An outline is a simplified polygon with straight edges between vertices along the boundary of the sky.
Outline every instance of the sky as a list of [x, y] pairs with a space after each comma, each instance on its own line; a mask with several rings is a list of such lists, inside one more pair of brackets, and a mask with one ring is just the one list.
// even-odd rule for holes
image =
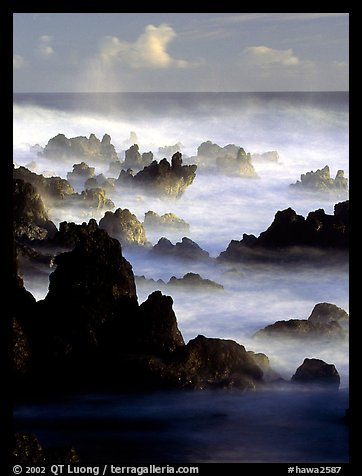
[[332, 91], [349, 89], [349, 13], [13, 13], [13, 92], [62, 92], [173, 91], [177, 92], [202, 91]]

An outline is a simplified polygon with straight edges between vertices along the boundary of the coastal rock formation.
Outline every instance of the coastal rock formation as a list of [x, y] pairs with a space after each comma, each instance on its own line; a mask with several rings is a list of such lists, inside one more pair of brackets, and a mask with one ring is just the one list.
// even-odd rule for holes
[[95, 171], [95, 167], [91, 167], [87, 164], [84, 162], [80, 162], [82, 163], [74, 164], [73, 167], [73, 171], [67, 173], [67, 178], [70, 182], [71, 180], [78, 181], [80, 180], [85, 181], [93, 176], [94, 178]]
[[173, 257], [181, 259], [192, 260], [204, 260], [210, 259], [209, 253], [204, 250], [196, 243], [187, 237], [183, 237], [181, 242], [177, 242], [174, 246], [168, 238], [162, 237], [158, 242], [150, 251], [151, 254], [157, 255], [165, 257]]
[[[74, 246], [71, 251], [58, 254], [55, 259], [56, 269], [50, 276], [49, 290], [45, 299], [36, 302], [22, 287], [15, 270], [14, 283], [19, 297], [14, 313], [15, 349], [14, 371], [17, 377], [15, 389], [21, 394], [44, 388], [49, 392], [70, 391], [93, 388], [131, 389], [136, 388], [231, 388], [252, 389], [263, 383], [263, 370], [258, 359], [241, 345], [231, 340], [213, 339], [199, 336], [185, 344], [172, 307], [172, 298], [164, 295], [159, 291], [154, 292], [139, 306], [137, 298], [134, 277], [131, 265], [124, 259], [119, 241], [112, 238], [92, 220], [87, 224], [79, 225], [62, 223], [59, 231], [52, 241]], [[28, 310], [23, 310], [28, 300]]]
[[48, 214], [45, 208], [44, 204], [40, 195], [34, 187], [30, 183], [26, 183], [20, 179], [15, 179], [13, 182], [13, 226], [15, 237], [20, 240], [24, 241], [29, 241], [42, 239], [53, 236], [56, 231], [56, 228], [53, 222], [49, 220]]
[[308, 384], [326, 387], [330, 387], [338, 390], [340, 383], [340, 377], [337, 370], [333, 364], [329, 364], [320, 359], [310, 358], [312, 359], [306, 358], [301, 366], [297, 368], [296, 372], [292, 377], [291, 382], [294, 383]]
[[[280, 251], [285, 251], [296, 247], [319, 248], [327, 250], [347, 250], [349, 243], [349, 200], [335, 204], [334, 215], [327, 215], [324, 210], [320, 209], [309, 213], [306, 219], [290, 208], [277, 212], [272, 223], [268, 229], [260, 234], [258, 238], [253, 235], [244, 234], [242, 241], [232, 240], [225, 251], [220, 254], [218, 259], [222, 260], [237, 261], [241, 261], [244, 259], [273, 259], [270, 249], [276, 252], [276, 258], [281, 257]], [[289, 255], [285, 254], [283, 259], [287, 259]]]
[[111, 142], [111, 137], [105, 133], [101, 141], [94, 134], [90, 134], [89, 138], [82, 136], [68, 138], [63, 134], [58, 134], [58, 135], [50, 139], [45, 147], [43, 152], [40, 154], [48, 158], [75, 158], [105, 162], [108, 162], [118, 160], [118, 157], [115, 148]]
[[116, 182], [117, 186], [134, 186], [139, 187], [144, 191], [153, 194], [175, 198], [179, 198], [185, 191], [187, 187], [191, 185], [196, 175], [196, 165], [182, 165], [182, 154], [178, 152], [172, 156], [171, 165], [166, 159], [162, 159], [158, 164], [155, 160], [148, 166], [134, 175], [130, 169], [126, 171], [122, 170]]
[[250, 153], [246, 153], [244, 149], [234, 144], [229, 144], [223, 147], [208, 140], [208, 141], [201, 143], [197, 150], [197, 155], [195, 158], [197, 164], [206, 167], [216, 168], [217, 172], [223, 175], [246, 177], [256, 178], [258, 176], [254, 168], [252, 161], [252, 157]]
[[156, 291], [148, 296], [147, 300], [140, 305], [137, 321], [137, 326], [135, 344], [139, 348], [139, 352], [143, 354], [150, 354], [159, 357], [167, 357], [176, 349], [185, 344], [182, 335], [178, 328], [175, 314], [172, 307], [173, 301], [171, 297], [163, 295], [160, 291]]
[[190, 227], [188, 223], [173, 213], [166, 213], [161, 216], [155, 212], [151, 210], [145, 213], [144, 220], [143, 224], [146, 229], [159, 231], [160, 233], [169, 231], [173, 232], [177, 231], [178, 232], [188, 233], [190, 231]]
[[346, 311], [331, 303], [320, 303], [315, 305], [310, 316], [306, 319], [294, 319], [279, 321], [267, 326], [256, 333], [254, 337], [276, 338], [308, 339], [309, 342], [312, 339], [342, 339], [347, 337], [348, 333], [348, 329], [349, 317]]
[[250, 153], [246, 153], [243, 148], [239, 148], [236, 157], [230, 154], [223, 155], [216, 158], [216, 168], [218, 172], [225, 175], [234, 176], [246, 177], [250, 178], [254, 178], [258, 177], [253, 165], [252, 162]]
[[143, 224], [138, 220], [136, 216], [127, 209], [118, 208], [115, 212], [108, 211], [99, 222], [99, 227], [105, 229], [111, 237], [116, 238], [121, 242], [122, 246], [133, 245], [146, 245], [148, 242], [145, 230]]
[[197, 289], [202, 289], [217, 290], [219, 291], [225, 289], [222, 285], [215, 282], [211, 280], [202, 278], [199, 274], [190, 272], [185, 274], [182, 278], [177, 278], [174, 276], [171, 277], [168, 283], [169, 285], [187, 287], [194, 290]]
[[178, 386], [195, 389], [220, 388], [229, 388], [254, 389], [262, 382], [263, 372], [261, 368], [257, 365], [253, 356], [246, 351], [245, 347], [235, 342], [236, 341], [214, 338], [207, 338], [199, 334], [197, 337], [189, 341], [187, 345], [177, 348], [172, 357], [171, 372], [171, 377], [178, 381]]
[[111, 209], [116, 207], [111, 199], [107, 198], [105, 190], [99, 186], [84, 190], [80, 193], [76, 193], [74, 189], [67, 180], [56, 177], [47, 178], [29, 171], [24, 167], [19, 167], [18, 169], [14, 169], [13, 174], [14, 178], [19, 178], [33, 185], [44, 201], [47, 205], [55, 207], [57, 206], [74, 205], [84, 206], [88, 208], [97, 209]]
[[130, 148], [125, 151], [125, 159], [121, 166], [124, 168], [129, 168], [138, 170], [148, 166], [152, 163], [153, 159], [153, 154], [151, 151], [142, 153], [139, 152], [139, 148], [138, 144], [133, 144]]
[[305, 190], [313, 192], [317, 192], [328, 193], [328, 192], [337, 193], [348, 192], [348, 179], [344, 177], [344, 170], [338, 170], [336, 174], [335, 179], [331, 178], [329, 165], [326, 165], [324, 168], [311, 171], [301, 175], [301, 180], [296, 182], [295, 184], [291, 184], [290, 187], [299, 190]]
[[50, 199], [63, 199], [67, 196], [75, 193], [75, 191], [68, 181], [59, 177], [44, 177], [43, 175], [32, 172], [26, 168], [21, 166], [13, 169], [13, 178], [17, 179], [21, 179], [25, 182], [32, 184], [41, 195], [43, 198]]

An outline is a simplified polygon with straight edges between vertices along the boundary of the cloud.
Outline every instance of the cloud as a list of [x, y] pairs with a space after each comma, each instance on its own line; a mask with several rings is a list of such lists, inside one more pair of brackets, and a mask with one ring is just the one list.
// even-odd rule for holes
[[256, 66], [264, 67], [277, 66], [292, 67], [300, 64], [300, 61], [298, 57], [294, 55], [293, 51], [291, 48], [283, 50], [274, 49], [266, 46], [251, 46], [253, 47], [248, 47], [243, 50], [243, 54], [244, 58], [250, 63]]
[[13, 69], [19, 69], [23, 68], [25, 64], [25, 60], [24, 59], [21, 55], [17, 54], [13, 55]]
[[184, 68], [188, 66], [188, 61], [173, 58], [168, 52], [167, 48], [170, 42], [176, 37], [176, 33], [171, 27], [166, 24], [161, 24], [159, 27], [149, 24], [135, 42], [129, 42], [123, 41], [114, 36], [108, 36], [104, 38], [101, 46], [99, 55], [101, 60], [104, 65], [111, 65], [117, 62], [126, 64], [133, 68], [167, 68], [171, 67]]
[[44, 58], [46, 58], [50, 57], [54, 54], [54, 50], [51, 44], [53, 40], [51, 36], [47, 35], [42, 35], [39, 39], [39, 43], [37, 47], [37, 50], [40, 55]]

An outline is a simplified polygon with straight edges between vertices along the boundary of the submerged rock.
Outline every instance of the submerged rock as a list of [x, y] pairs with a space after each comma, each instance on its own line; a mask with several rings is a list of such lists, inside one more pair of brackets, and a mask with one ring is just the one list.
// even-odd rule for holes
[[217, 290], [219, 291], [225, 289], [222, 285], [215, 282], [211, 280], [202, 278], [199, 274], [190, 272], [185, 274], [182, 278], [177, 278], [174, 276], [171, 277], [168, 284], [174, 286], [179, 286], [188, 287], [192, 289], [204, 289]]

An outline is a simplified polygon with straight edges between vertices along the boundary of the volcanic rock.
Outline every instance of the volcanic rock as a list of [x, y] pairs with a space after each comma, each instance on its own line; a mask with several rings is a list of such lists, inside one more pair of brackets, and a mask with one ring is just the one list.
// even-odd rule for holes
[[228, 388], [255, 389], [262, 381], [263, 372], [260, 367], [256, 364], [254, 358], [246, 351], [244, 347], [234, 341], [214, 338], [207, 338], [199, 334], [195, 339], [190, 340], [186, 346], [180, 347], [175, 351], [172, 360], [172, 377], [178, 382], [178, 386], [186, 388], [200, 389], [215, 388]]
[[168, 197], [179, 198], [185, 191], [187, 187], [191, 185], [196, 175], [196, 165], [182, 165], [182, 155], [178, 152], [172, 156], [171, 165], [166, 159], [162, 159], [159, 163], [155, 160], [149, 165], [135, 175], [129, 170], [126, 171], [122, 170], [116, 182], [119, 186], [133, 186], [140, 187], [149, 193]]
[[187, 237], [183, 237], [181, 242], [177, 242], [174, 246], [168, 238], [162, 237], [158, 242], [150, 251], [151, 254], [159, 255], [165, 257], [171, 256], [176, 258], [190, 260], [204, 260], [210, 259], [209, 253], [204, 250], [196, 243]]
[[285, 260], [288, 256], [288, 249], [298, 247], [319, 248], [327, 250], [347, 250], [349, 245], [349, 200], [335, 204], [333, 215], [327, 215], [323, 208], [309, 213], [306, 219], [290, 208], [277, 212], [273, 222], [268, 229], [260, 234], [258, 238], [253, 235], [244, 234], [242, 241], [232, 240], [225, 251], [219, 255], [219, 260], [240, 261], [247, 258], [262, 259], [270, 259], [274, 257], [271, 251], [276, 251], [276, 257]]
[[344, 192], [348, 192], [348, 179], [344, 177], [344, 170], [338, 170], [335, 179], [331, 178], [329, 165], [326, 165], [324, 168], [311, 171], [301, 175], [301, 180], [296, 182], [295, 184], [291, 184], [290, 187], [300, 190], [305, 190], [315, 192], [320, 192], [324, 193], [329, 192], [339, 193]]
[[62, 199], [69, 195], [75, 194], [75, 191], [68, 181], [59, 177], [45, 177], [41, 175], [35, 173], [22, 166], [18, 168], [14, 168], [13, 173], [13, 177], [16, 179], [21, 179], [28, 183], [32, 184], [36, 189], [42, 196], [43, 198], [52, 199]]
[[13, 182], [13, 227], [16, 238], [29, 241], [34, 240], [43, 239], [47, 237], [52, 237], [56, 231], [54, 223], [50, 221], [42, 199], [40, 195], [34, 187], [30, 183], [26, 183], [20, 179], [15, 179]]
[[58, 135], [50, 139], [43, 151], [42, 155], [49, 158], [80, 158], [89, 159], [97, 161], [113, 161], [118, 160], [118, 156], [114, 147], [111, 143], [111, 138], [108, 134], [104, 134], [101, 142], [94, 134], [90, 134], [89, 138], [82, 136], [74, 137], [69, 139], [63, 134], [58, 134]]
[[151, 210], [145, 213], [144, 220], [143, 224], [146, 229], [155, 230], [162, 232], [173, 231], [186, 232], [190, 232], [190, 227], [188, 223], [173, 213], [166, 213], [160, 216], [155, 212]]
[[145, 245], [148, 243], [146, 233], [144, 227], [134, 214], [133, 214], [127, 209], [118, 208], [114, 213], [109, 211], [105, 213], [104, 217], [99, 221], [99, 227], [105, 229], [113, 238], [117, 238], [121, 242], [122, 246], [133, 245]]
[[177, 278], [174, 276], [171, 277], [168, 284], [174, 286], [179, 286], [188, 287], [192, 289], [199, 289], [201, 288], [213, 290], [217, 290], [219, 291], [225, 289], [222, 285], [215, 282], [211, 280], [202, 278], [199, 274], [190, 272], [186, 274], [181, 278]]
[[294, 383], [309, 384], [326, 387], [330, 387], [338, 389], [340, 382], [340, 377], [337, 370], [333, 364], [328, 364], [322, 360], [313, 358], [306, 358], [301, 366], [297, 368], [297, 369], [291, 380]]
[[348, 325], [349, 317], [346, 311], [331, 303], [320, 303], [315, 305], [308, 319], [292, 319], [285, 321], [278, 321], [271, 325], [267, 326], [256, 333], [254, 337], [275, 337], [301, 339], [305, 338], [309, 339], [320, 339], [324, 338], [331, 339], [342, 339], [347, 337], [348, 333]]

